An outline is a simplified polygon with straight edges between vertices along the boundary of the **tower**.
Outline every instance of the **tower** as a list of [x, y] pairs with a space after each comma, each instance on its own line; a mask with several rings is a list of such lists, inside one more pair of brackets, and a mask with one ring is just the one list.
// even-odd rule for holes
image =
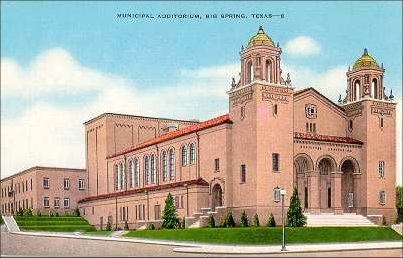
[[280, 62], [281, 48], [275, 45], [273, 41], [264, 31], [261, 26], [257, 33], [251, 37], [246, 47], [241, 49], [241, 68], [240, 79], [238, 83], [233, 80], [232, 86], [229, 92], [229, 110], [230, 118], [233, 122], [232, 129], [232, 156], [231, 165], [232, 171], [227, 176], [231, 189], [228, 200], [228, 206], [233, 207], [235, 213], [245, 210], [251, 218], [256, 212], [262, 218], [266, 217], [268, 212], [273, 212], [277, 220], [281, 217], [280, 188], [286, 189], [287, 195], [292, 193], [293, 135], [293, 90], [289, 76], [284, 80], [281, 76], [281, 66]]
[[355, 61], [352, 70], [347, 71], [347, 94], [344, 107], [346, 114], [346, 135], [359, 140], [364, 143], [362, 150], [360, 169], [360, 173], [353, 175], [360, 179], [360, 196], [362, 209], [359, 213], [367, 215], [383, 215], [386, 219], [388, 223], [392, 222], [395, 213], [394, 204], [396, 173], [396, 106], [396, 102], [394, 102], [392, 92], [389, 97], [384, 92], [383, 78], [385, 70], [381, 64], [381, 68], [374, 58], [370, 56], [366, 48], [362, 56]]

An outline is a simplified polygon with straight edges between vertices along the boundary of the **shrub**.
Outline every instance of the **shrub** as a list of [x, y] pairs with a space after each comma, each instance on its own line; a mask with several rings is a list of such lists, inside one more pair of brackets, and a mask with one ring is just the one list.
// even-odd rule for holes
[[211, 214], [210, 213], [208, 223], [208, 227], [213, 228], [215, 228], [215, 220], [213, 215]]
[[174, 229], [175, 228], [178, 226], [178, 219], [176, 214], [176, 210], [174, 205], [174, 201], [172, 196], [169, 192], [168, 195], [165, 201], [165, 206], [163, 211], [162, 222], [162, 228], [170, 229]]
[[298, 192], [297, 188], [294, 188], [293, 193], [290, 200], [290, 206], [287, 212], [287, 226], [296, 227], [301, 227], [305, 225], [306, 223], [306, 219], [304, 215], [303, 214], [301, 205], [300, 200], [298, 196]]
[[403, 222], [403, 207], [398, 207], [397, 210], [397, 215], [395, 223], [396, 221], [396, 225], [397, 224], [401, 222]]
[[49, 211], [49, 216], [51, 217], [55, 216], [54, 215], [52, 211]]
[[19, 208], [16, 214], [18, 216], [23, 216], [23, 212], [24, 213], [22, 208]]
[[275, 227], [276, 225], [275, 219], [272, 213], [270, 213], [267, 224], [268, 227]]
[[154, 224], [149, 224], [147, 227], [148, 230], [155, 230], [155, 228]]
[[185, 229], [186, 227], [186, 223], [185, 216], [183, 216], [182, 219], [182, 228]]
[[106, 231], [111, 231], [112, 230], [112, 226], [110, 221], [108, 221], [106, 227]]
[[66, 217], [70, 217], [71, 215], [66, 211], [65, 210], [64, 216]]
[[129, 230], [128, 222], [126, 221], [125, 220], [124, 226], [124, 230]]
[[57, 211], [55, 214], [56, 217], [59, 217], [59, 213]]
[[73, 212], [73, 216], [79, 217], [80, 216], [80, 212], [78, 207], [76, 207]]
[[28, 208], [29, 209], [24, 209], [23, 214], [23, 216], [29, 216], [29, 217], [33, 216], [32, 209]]
[[221, 221], [220, 226], [223, 227], [235, 227], [235, 223], [232, 213], [232, 211], [228, 211], [226, 217]]
[[241, 226], [244, 227], [248, 227], [248, 219], [245, 211], [245, 209], [242, 213], [240, 221], [241, 222]]
[[39, 210], [37, 213], [37, 216], [41, 216], [41, 212]]
[[256, 213], [253, 218], [253, 226], [259, 227], [260, 225], [258, 214]]

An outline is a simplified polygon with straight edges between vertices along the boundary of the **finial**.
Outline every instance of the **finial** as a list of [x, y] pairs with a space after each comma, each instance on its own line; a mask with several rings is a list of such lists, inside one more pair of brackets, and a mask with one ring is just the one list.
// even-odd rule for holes
[[362, 55], [368, 55], [368, 51], [367, 48], [364, 48], [364, 54]]
[[348, 68], [348, 71], [350, 71], [350, 65]]
[[393, 92], [392, 94], [392, 89], [391, 89], [389, 97], [389, 99], [393, 101], [394, 99]]
[[277, 48], [279, 48], [279, 42], [277, 42]]
[[382, 62], [381, 64], [381, 68], [384, 68], [384, 66]]
[[342, 103], [341, 93], [340, 95], [339, 93], [339, 97], [338, 102], [341, 103]]
[[285, 81], [287, 86], [291, 86], [291, 82], [290, 75], [291, 74], [287, 73], [287, 77], [286, 81]]
[[236, 86], [235, 79], [236, 78], [232, 77], [232, 81], [231, 86], [233, 88]]
[[263, 28], [260, 24], [259, 29], [259, 30], [263, 30]]
[[242, 44], [241, 49], [242, 50], [244, 50], [244, 46]]

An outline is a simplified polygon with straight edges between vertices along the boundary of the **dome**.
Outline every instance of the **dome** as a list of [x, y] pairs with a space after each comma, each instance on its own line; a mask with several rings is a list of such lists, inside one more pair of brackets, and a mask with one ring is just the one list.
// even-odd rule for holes
[[260, 26], [258, 31], [257, 34], [252, 37], [249, 42], [247, 46], [248, 47], [249, 47], [255, 44], [261, 44], [270, 46], [274, 46], [274, 43], [271, 38], [266, 35], [262, 27], [263, 26]]
[[368, 54], [368, 51], [365, 47], [364, 52], [360, 58], [355, 62], [353, 66], [353, 70], [356, 70], [362, 68], [379, 68], [379, 66], [373, 57]]

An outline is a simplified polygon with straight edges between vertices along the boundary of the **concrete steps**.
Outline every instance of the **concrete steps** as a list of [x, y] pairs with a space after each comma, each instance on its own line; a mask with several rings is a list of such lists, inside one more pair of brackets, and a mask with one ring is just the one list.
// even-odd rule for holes
[[315, 214], [311, 214], [305, 213], [307, 214], [303, 214], [307, 217], [307, 224], [306, 226], [310, 227], [331, 226], [348, 227], [350, 226], [352, 227], [369, 226], [367, 227], [378, 226], [369, 220], [364, 216], [353, 213], [338, 214], [328, 213]]
[[3, 219], [7, 228], [8, 232], [19, 232], [20, 230], [20, 229], [16, 222], [12, 216], [2, 216]]

